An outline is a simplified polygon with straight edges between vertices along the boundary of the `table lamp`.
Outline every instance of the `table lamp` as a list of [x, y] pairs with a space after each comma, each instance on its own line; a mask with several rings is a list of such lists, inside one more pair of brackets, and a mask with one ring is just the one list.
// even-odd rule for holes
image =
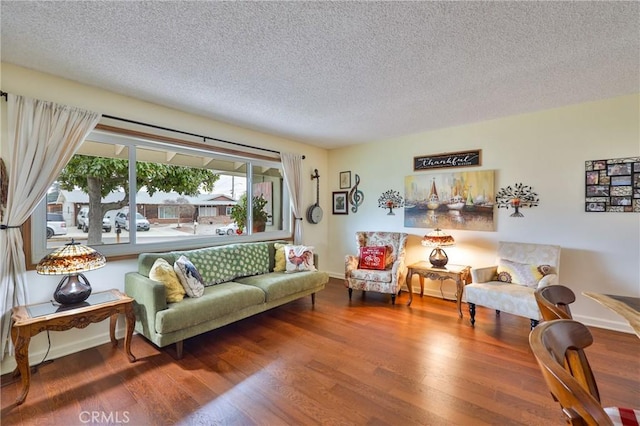
[[452, 246], [455, 242], [452, 236], [438, 228], [437, 228], [423, 237], [421, 244], [426, 247], [434, 247], [429, 257], [429, 260], [433, 267], [438, 268], [444, 268], [448, 261], [448, 257], [442, 248], [444, 246]]
[[62, 247], [57, 249], [43, 258], [36, 267], [37, 273], [43, 275], [65, 275], [58, 285], [54, 293], [54, 299], [59, 303], [63, 305], [71, 305], [80, 303], [86, 300], [90, 295], [92, 290], [89, 282], [82, 272], [94, 270], [105, 266], [106, 260], [104, 256], [92, 248], [78, 243], [73, 240]]

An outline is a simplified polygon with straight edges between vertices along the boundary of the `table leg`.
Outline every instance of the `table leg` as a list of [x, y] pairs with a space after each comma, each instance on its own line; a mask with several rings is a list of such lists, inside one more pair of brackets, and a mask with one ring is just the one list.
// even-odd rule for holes
[[20, 333], [19, 327], [12, 327], [11, 334], [12, 339], [15, 349], [15, 358], [17, 365], [16, 371], [21, 375], [22, 386], [22, 390], [15, 402], [16, 405], [21, 405], [25, 400], [29, 391], [30, 385], [30, 374], [29, 357], [28, 353], [30, 341], [30, 336], [24, 336], [25, 333]]
[[135, 356], [131, 353], [131, 342], [135, 324], [135, 315], [132, 303], [130, 303], [125, 306], [125, 314], [126, 330], [124, 340], [124, 345], [125, 351], [131, 363], [135, 362], [136, 360]]
[[115, 330], [118, 316], [118, 314], [114, 314], [110, 316], [110, 340], [113, 346], [117, 348], [117, 342], [115, 334]]
[[413, 293], [411, 283], [412, 281], [413, 271], [410, 267], [408, 270], [406, 281], [406, 285], [408, 290], [409, 295], [409, 299], [406, 306], [410, 306], [412, 302], [413, 297]]
[[420, 290], [420, 297], [423, 297], [424, 291], [424, 276], [420, 274], [419, 276]]
[[456, 300], [459, 317], [459, 318], [463, 318], [463, 316], [461, 308], [461, 300], [464, 286], [462, 281], [459, 277], [456, 281], [457, 290], [456, 293]]

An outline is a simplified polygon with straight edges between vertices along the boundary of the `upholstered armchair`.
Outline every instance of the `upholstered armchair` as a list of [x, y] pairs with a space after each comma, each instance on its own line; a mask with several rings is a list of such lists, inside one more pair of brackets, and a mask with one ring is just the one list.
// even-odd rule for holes
[[346, 255], [345, 260], [345, 285], [348, 289], [350, 300], [353, 290], [372, 291], [391, 295], [392, 304], [395, 304], [395, 299], [405, 281], [407, 271], [404, 263], [407, 234], [395, 232], [356, 232], [356, 239], [359, 255]]
[[501, 311], [511, 314], [530, 318], [532, 330], [542, 317], [534, 295], [535, 290], [546, 286], [558, 284], [560, 253], [560, 246], [511, 242], [499, 242], [497, 264], [493, 266], [480, 268], [472, 268], [471, 273], [473, 282], [465, 287], [466, 300], [469, 306], [471, 325], [475, 324], [476, 304], [496, 310], [496, 315], [500, 315]]

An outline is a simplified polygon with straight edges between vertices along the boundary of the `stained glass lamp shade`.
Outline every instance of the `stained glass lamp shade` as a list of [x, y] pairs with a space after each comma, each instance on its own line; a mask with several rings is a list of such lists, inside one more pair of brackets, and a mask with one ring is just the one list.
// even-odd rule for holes
[[37, 273], [43, 275], [65, 275], [60, 282], [54, 293], [54, 299], [59, 303], [63, 305], [71, 305], [80, 303], [88, 298], [92, 291], [89, 280], [81, 273], [101, 268], [106, 265], [106, 260], [104, 256], [92, 248], [75, 242], [73, 240], [64, 246], [57, 249], [43, 258], [36, 267]]
[[434, 247], [429, 257], [429, 260], [432, 265], [437, 268], [444, 268], [448, 262], [448, 258], [442, 247], [445, 246], [451, 246], [455, 244], [453, 237], [444, 231], [438, 228], [437, 228], [423, 237], [421, 244], [426, 247]]

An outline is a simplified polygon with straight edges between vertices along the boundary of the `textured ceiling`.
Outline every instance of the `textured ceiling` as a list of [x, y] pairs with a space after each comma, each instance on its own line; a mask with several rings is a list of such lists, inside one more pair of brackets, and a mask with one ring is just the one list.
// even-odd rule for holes
[[7, 62], [230, 123], [330, 148], [632, 93], [640, 92], [640, 2], [213, 2], [1, 1], [1, 60]]

